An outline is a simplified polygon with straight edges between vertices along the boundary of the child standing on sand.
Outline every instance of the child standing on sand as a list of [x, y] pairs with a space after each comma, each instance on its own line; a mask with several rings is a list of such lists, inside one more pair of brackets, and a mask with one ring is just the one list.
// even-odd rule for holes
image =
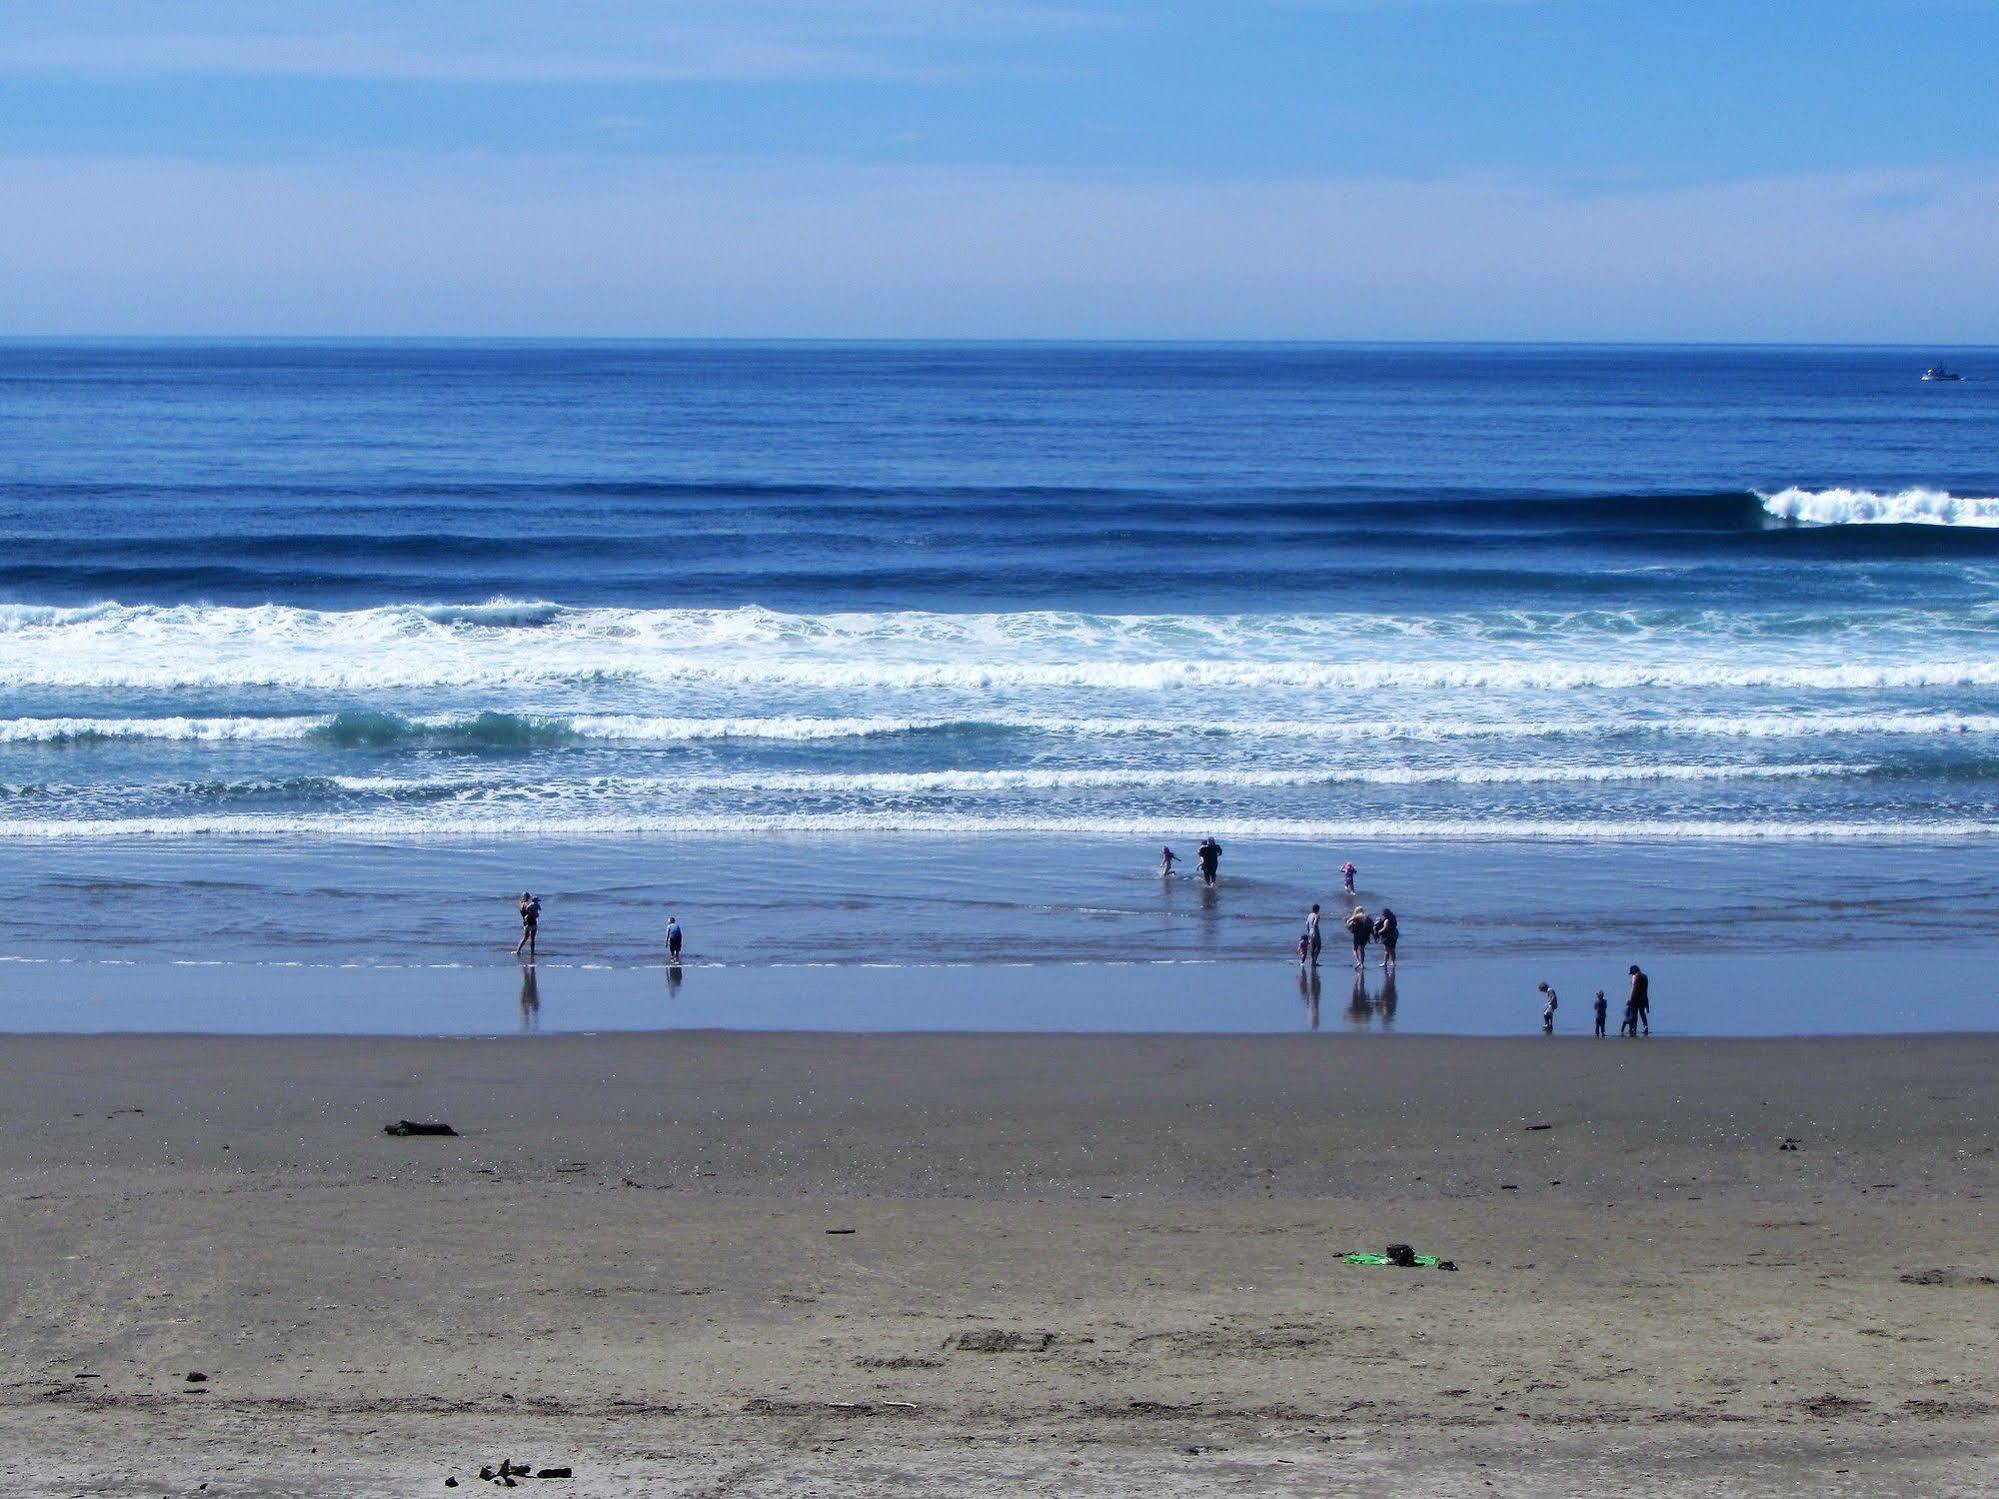
[[1595, 996], [1593, 1008], [1594, 1020], [1594, 1036], [1600, 1038], [1605, 1036], [1607, 1004], [1605, 991], [1598, 990]]
[[1538, 986], [1539, 992], [1546, 996], [1547, 1003], [1542, 1016], [1543, 1035], [1553, 1035], [1554, 1021], [1558, 1006], [1558, 995], [1549, 983], [1543, 981]]

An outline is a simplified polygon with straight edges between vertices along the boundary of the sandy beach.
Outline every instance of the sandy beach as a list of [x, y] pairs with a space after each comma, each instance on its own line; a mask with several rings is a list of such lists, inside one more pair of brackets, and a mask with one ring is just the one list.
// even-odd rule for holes
[[[1987, 1201], [1998, 1188], [1999, 1037], [1685, 1042], [693, 1034], [470, 1040], [19, 1036], [0, 1039], [0, 1188], [7, 1200], [0, 1473], [15, 1493], [437, 1493], [507, 1459], [575, 1474], [519, 1484], [577, 1494], [1982, 1492], [1999, 1483], [1998, 1246]], [[1339, 1255], [1398, 1241], [1457, 1262], [1458, 1271], [1350, 1267]], [[386, 1137], [399, 1118], [450, 1121], [458, 1138]]]

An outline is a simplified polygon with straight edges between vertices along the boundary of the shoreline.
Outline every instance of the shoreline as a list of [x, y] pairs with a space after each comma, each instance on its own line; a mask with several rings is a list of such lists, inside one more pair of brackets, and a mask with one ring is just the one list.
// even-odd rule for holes
[[1606, 990], [1614, 1034], [1633, 957], [1651, 974], [1657, 1037], [1982, 1034], [1999, 1028], [1999, 939], [1940, 949], [1910, 942], [1706, 954], [1569, 940], [1543, 950], [1455, 953], [1407, 948], [1391, 975], [1374, 960], [1357, 974], [1337, 947], [1316, 971], [1287, 958], [1188, 957], [1094, 960], [1008, 956], [969, 961], [888, 963], [863, 959], [625, 965], [553, 954], [534, 964], [502, 954], [447, 965], [147, 959], [0, 962], [0, 1034], [431, 1035], [742, 1032], [877, 1035], [1290, 1035], [1380, 1033], [1543, 1038], [1540, 1033], [1542, 979], [1564, 996], [1554, 1040], [1589, 1035], [1589, 995]]

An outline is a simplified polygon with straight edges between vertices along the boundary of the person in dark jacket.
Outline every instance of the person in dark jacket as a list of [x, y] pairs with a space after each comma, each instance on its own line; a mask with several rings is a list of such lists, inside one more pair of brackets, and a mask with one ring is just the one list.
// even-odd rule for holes
[[522, 926], [522, 934], [516, 949], [516, 957], [525, 949], [531, 960], [535, 955], [539, 917], [541, 913], [541, 901], [525, 890], [520, 898], [519, 913]]
[[1649, 1038], [1649, 978], [1635, 963], [1629, 966], [1630, 981], [1629, 1006], [1636, 1026], [1642, 1026], [1644, 1034]]
[[1384, 907], [1374, 926], [1374, 938], [1382, 949], [1382, 967], [1385, 972], [1394, 968], [1399, 937], [1399, 922], [1391, 908]]

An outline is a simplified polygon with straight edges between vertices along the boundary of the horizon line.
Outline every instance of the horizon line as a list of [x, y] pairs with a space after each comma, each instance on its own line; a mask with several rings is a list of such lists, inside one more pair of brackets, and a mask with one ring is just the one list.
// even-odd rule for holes
[[1830, 349], [1880, 350], [1999, 351], [1999, 343], [1896, 340], [1858, 340], [1498, 338], [1405, 338], [1383, 337], [1317, 338], [1028, 335], [752, 335], [532, 333], [197, 333], [0, 333], [0, 345], [173, 344], [204, 345], [422, 344], [441, 345], [518, 344], [663, 346], [849, 346], [1391, 348], [1762, 349], [1785, 350]]

